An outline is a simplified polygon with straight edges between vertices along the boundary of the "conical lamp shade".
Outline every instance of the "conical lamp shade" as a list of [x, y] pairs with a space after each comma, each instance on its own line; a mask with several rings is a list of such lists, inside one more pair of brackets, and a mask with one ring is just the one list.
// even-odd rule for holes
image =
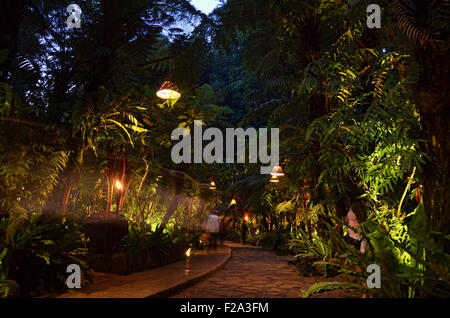
[[278, 183], [279, 181], [278, 177], [276, 175], [272, 175], [274, 176], [271, 176], [270, 182], [274, 183]]
[[159, 98], [164, 99], [177, 99], [181, 97], [181, 95], [178, 88], [174, 83], [169, 81], [165, 81], [162, 85], [161, 87], [156, 94]]
[[283, 169], [279, 166], [275, 166], [272, 171], [271, 174], [273, 176], [284, 176], [284, 174]]

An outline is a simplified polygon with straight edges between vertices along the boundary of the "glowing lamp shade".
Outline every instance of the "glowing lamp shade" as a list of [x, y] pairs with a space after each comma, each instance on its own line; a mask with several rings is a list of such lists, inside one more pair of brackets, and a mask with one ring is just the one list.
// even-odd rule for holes
[[177, 86], [172, 82], [168, 81], [165, 81], [162, 85], [161, 87], [156, 94], [159, 98], [168, 100], [172, 100], [180, 98], [181, 96]]
[[122, 183], [121, 182], [117, 180], [115, 183], [115, 187], [120, 190], [121, 188], [122, 190]]
[[191, 248], [190, 248], [186, 251], [185, 255], [188, 257], [192, 256], [191, 255]]
[[276, 175], [272, 175], [270, 181], [270, 182], [274, 183], [278, 183], [279, 181], [278, 177]]
[[274, 167], [271, 173], [271, 176], [284, 176], [284, 173], [282, 168], [280, 167], [282, 166], [274, 166]]
[[247, 223], [249, 219], [249, 218], [250, 217], [246, 214], [244, 217], [244, 219]]
[[216, 185], [214, 181], [211, 181], [209, 188], [209, 189], [214, 190], [216, 189]]
[[230, 206], [233, 205], [237, 204], [236, 200], [233, 198], [230, 203]]

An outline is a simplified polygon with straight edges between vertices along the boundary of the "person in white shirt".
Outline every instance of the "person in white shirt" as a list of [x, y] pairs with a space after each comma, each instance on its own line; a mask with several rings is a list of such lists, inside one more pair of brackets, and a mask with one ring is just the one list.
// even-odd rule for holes
[[214, 251], [217, 247], [217, 237], [219, 232], [220, 218], [218, 215], [219, 211], [212, 209], [211, 211], [206, 217], [205, 227], [205, 231], [208, 235], [208, 250], [213, 249]]

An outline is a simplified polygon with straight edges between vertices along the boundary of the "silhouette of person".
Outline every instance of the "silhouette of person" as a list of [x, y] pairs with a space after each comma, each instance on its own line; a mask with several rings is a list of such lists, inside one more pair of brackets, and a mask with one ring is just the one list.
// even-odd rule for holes
[[219, 211], [212, 209], [208, 215], [207, 214], [205, 229], [208, 235], [208, 245], [207, 249], [210, 250], [215, 250], [217, 247], [217, 237], [219, 232], [220, 218], [218, 215]]

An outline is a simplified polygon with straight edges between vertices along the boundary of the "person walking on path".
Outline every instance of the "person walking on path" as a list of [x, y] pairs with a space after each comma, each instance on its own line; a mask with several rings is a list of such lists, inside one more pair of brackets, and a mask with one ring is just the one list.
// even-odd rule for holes
[[217, 247], [217, 238], [219, 231], [220, 217], [218, 216], [219, 212], [217, 210], [213, 209], [212, 209], [210, 213], [207, 215], [206, 219], [205, 230], [207, 234], [208, 238], [208, 245], [207, 247], [208, 251], [212, 249], [214, 251]]

